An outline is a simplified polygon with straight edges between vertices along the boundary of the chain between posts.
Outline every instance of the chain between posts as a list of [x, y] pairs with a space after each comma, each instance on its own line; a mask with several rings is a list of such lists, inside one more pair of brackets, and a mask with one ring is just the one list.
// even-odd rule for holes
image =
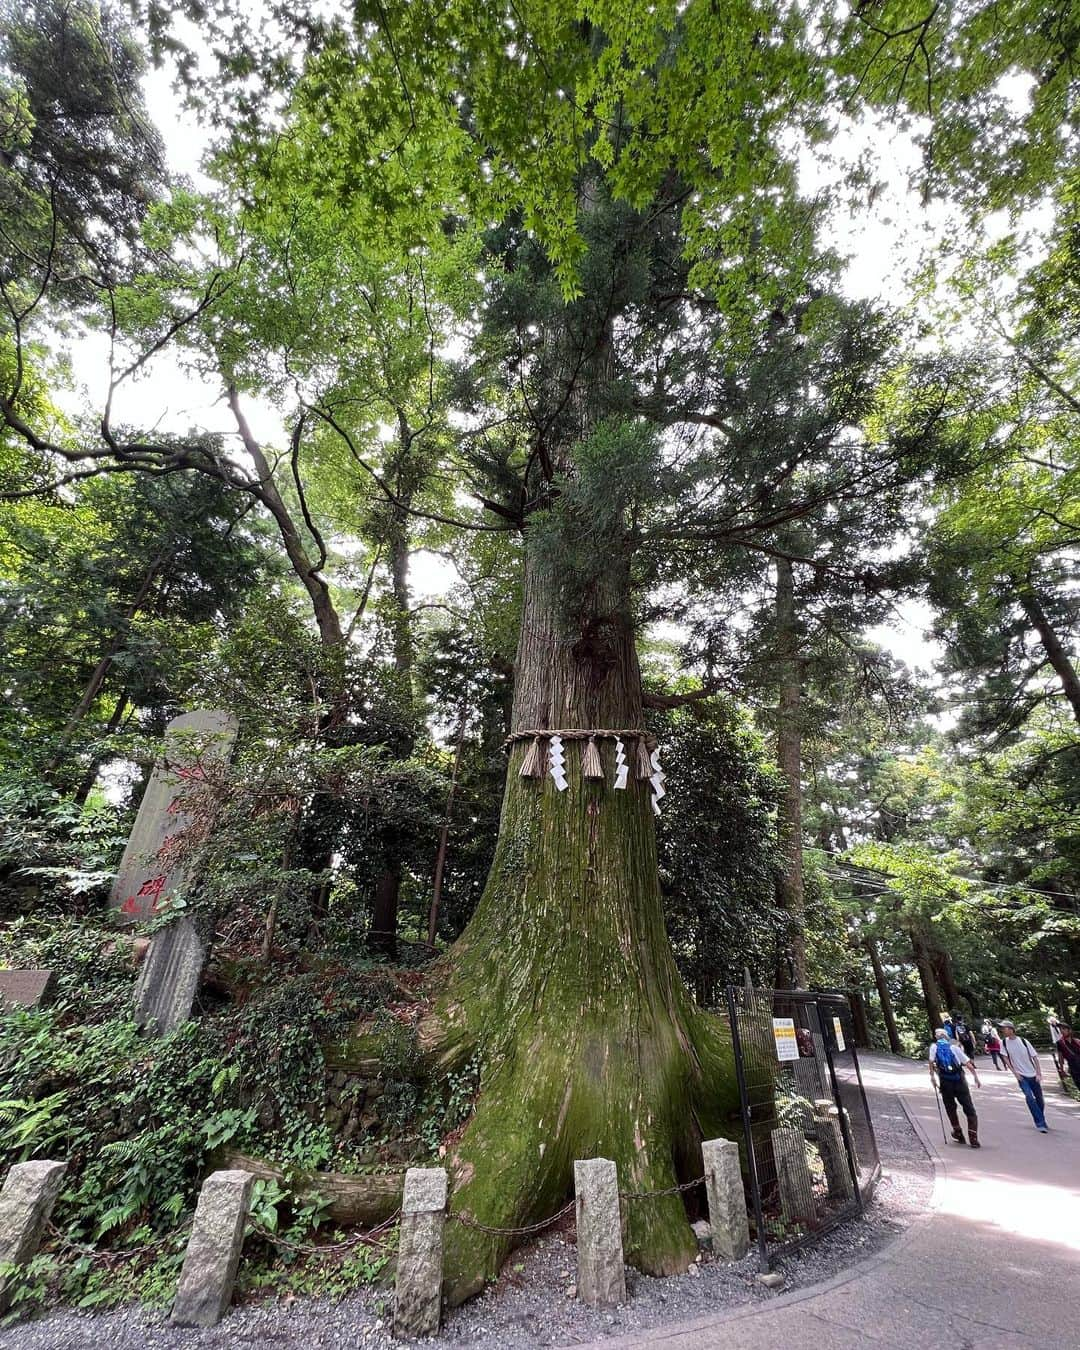
[[[495, 1236], [517, 1237], [535, 1234], [555, 1225], [575, 1209], [576, 1200], [571, 1200], [564, 1207], [548, 1218], [531, 1225], [519, 1227], [498, 1227], [484, 1224], [468, 1215], [459, 1213], [448, 1215], [449, 1219], [473, 1230]], [[689, 1181], [659, 1190], [637, 1193], [618, 1192], [620, 1200], [633, 1201], [660, 1198], [684, 1193], [704, 1184], [707, 1178], [703, 1175]]]
[[634, 1193], [619, 1192], [619, 1199], [627, 1201], [632, 1201], [659, 1198], [685, 1193], [705, 1183], [707, 1177], [703, 1175], [690, 1181], [664, 1189], [646, 1192]]
[[379, 1239], [380, 1235], [397, 1225], [400, 1214], [400, 1210], [373, 1228], [336, 1243], [318, 1244], [307, 1244], [294, 1241], [273, 1233], [261, 1225], [249, 1221], [248, 1231], [279, 1247], [301, 1254], [323, 1256], [350, 1250], [361, 1245], [382, 1245]]
[[527, 1236], [541, 1231], [554, 1225], [575, 1209], [576, 1200], [572, 1200], [555, 1214], [537, 1223], [527, 1226], [515, 1228], [508, 1228], [489, 1226], [467, 1215], [459, 1213], [449, 1215], [449, 1220], [457, 1222], [470, 1229], [495, 1236]]
[[160, 1249], [190, 1229], [190, 1222], [164, 1236], [149, 1243], [132, 1248], [110, 1249], [101, 1249], [77, 1241], [69, 1237], [49, 1221], [46, 1226], [47, 1230], [62, 1248], [79, 1253], [92, 1259], [106, 1261], [135, 1258]]
[[[249, 1220], [247, 1231], [278, 1247], [309, 1256], [325, 1256], [350, 1250], [361, 1245], [381, 1245], [379, 1237], [397, 1224], [400, 1216], [400, 1210], [373, 1228], [336, 1243], [306, 1244], [285, 1238]], [[63, 1233], [50, 1221], [46, 1227], [60, 1246], [96, 1260], [132, 1259], [160, 1249], [190, 1228], [190, 1223], [153, 1242], [129, 1249], [103, 1250], [78, 1242]], [[534, 1224], [518, 1227], [499, 1227], [485, 1224], [464, 1213], [449, 1214], [448, 1219], [472, 1230], [493, 1236], [508, 1237], [524, 1237], [539, 1233], [557, 1224], [576, 1208], [576, 1199], [570, 1201], [554, 1214]], [[662, 1198], [684, 1193], [704, 1183], [706, 1178], [701, 1176], [665, 1189], [637, 1193], [619, 1192], [620, 1201], [634, 1201]]]

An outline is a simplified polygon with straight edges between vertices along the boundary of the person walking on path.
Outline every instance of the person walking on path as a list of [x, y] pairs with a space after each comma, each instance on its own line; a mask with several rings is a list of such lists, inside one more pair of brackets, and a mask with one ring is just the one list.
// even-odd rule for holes
[[972, 1148], [979, 1148], [978, 1120], [965, 1075], [965, 1069], [970, 1070], [976, 1086], [981, 1087], [976, 1068], [960, 1045], [951, 1044], [945, 1028], [941, 1027], [935, 1031], [936, 1040], [930, 1045], [928, 1058], [931, 1081], [940, 1091], [941, 1099], [950, 1122], [954, 1139], [962, 1144], [966, 1141], [959, 1121], [957, 1109], [958, 1103], [965, 1114], [968, 1128], [968, 1142]]
[[983, 1025], [984, 1050], [991, 1056], [995, 1069], [999, 1070], [1005, 1067], [1002, 1043], [996, 1031], [991, 1024], [987, 1023]]
[[1059, 1074], [1063, 1076], [1065, 1071], [1064, 1061], [1059, 1049], [1059, 1044], [1062, 1033], [1062, 1027], [1056, 1015], [1052, 1015], [1048, 1020], [1048, 1025], [1051, 1043], [1051, 1054]]
[[1080, 1040], [1069, 1026], [1061, 1025], [1061, 1035], [1057, 1043], [1057, 1049], [1076, 1087], [1080, 1090]]
[[954, 1012], [953, 1017], [954, 1037], [960, 1044], [967, 1056], [973, 1061], [976, 1057], [976, 1049], [974, 1037], [969, 1027], [960, 1014]]
[[1042, 1133], [1048, 1132], [1045, 1116], [1045, 1106], [1042, 1088], [1042, 1071], [1038, 1056], [1030, 1042], [1017, 1035], [1015, 1026], [1010, 1019], [1003, 1019], [1000, 1025], [1004, 1040], [1005, 1053], [1010, 1067], [1020, 1086], [1037, 1130]]

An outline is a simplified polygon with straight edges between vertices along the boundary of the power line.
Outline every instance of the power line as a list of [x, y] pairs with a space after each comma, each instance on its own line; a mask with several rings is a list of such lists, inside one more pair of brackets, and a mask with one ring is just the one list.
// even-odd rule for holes
[[[863, 891], [876, 896], [891, 895], [900, 896], [899, 892], [887, 884], [855, 878], [843, 873], [831, 872], [826, 870], [825, 874], [829, 879], [849, 882], [856, 881]], [[1018, 901], [1015, 905], [1002, 902], [983, 903], [979, 906], [984, 909], [1013, 913], [1023, 907], [1023, 902]], [[1045, 899], [1048, 898], [1046, 893], [1017, 888], [1021, 893]]]
[[[1037, 890], [1029, 886], [1028, 887], [1006, 883], [992, 883], [968, 877], [957, 878], [984, 889], [1013, 891], [1019, 891], [1041, 897], [1058, 897], [1068, 899], [1075, 904], [1078, 899], [1077, 893], [1052, 890]], [[850, 862], [845, 857], [844, 851], [827, 848], [820, 846], [814, 846], [813, 851], [825, 853], [839, 859], [842, 865], [853, 869], [868, 871], [887, 878], [890, 874], [880, 869]]]

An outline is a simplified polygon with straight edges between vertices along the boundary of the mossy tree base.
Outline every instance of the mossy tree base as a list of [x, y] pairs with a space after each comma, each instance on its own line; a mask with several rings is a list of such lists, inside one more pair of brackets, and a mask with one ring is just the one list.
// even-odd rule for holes
[[[701, 1140], [732, 1133], [738, 1124], [738, 1099], [730, 1050], [719, 1023], [689, 1008], [641, 1008], [638, 1016], [604, 1018], [594, 1009], [566, 1007], [556, 1016], [537, 1016], [500, 1039], [502, 1048], [493, 1055], [473, 1117], [448, 1159], [453, 1189], [451, 1210], [493, 1227], [514, 1228], [536, 1223], [556, 1212], [573, 1195], [573, 1163], [576, 1158], [607, 1157], [617, 1162], [621, 1192], [659, 1191], [702, 1174]], [[626, 1260], [649, 1275], [668, 1275], [685, 1271], [698, 1251], [680, 1194], [624, 1202]], [[473, 1228], [451, 1223], [445, 1237], [445, 1293], [451, 1305], [473, 1296], [494, 1278], [520, 1237], [487, 1235]]]
[[[445, 1066], [477, 1055], [482, 1065], [481, 1089], [470, 1122], [448, 1155], [452, 1186], [451, 1211], [499, 1229], [523, 1227], [551, 1216], [572, 1196], [574, 1159], [604, 1156], [617, 1162], [622, 1192], [659, 1191], [701, 1174], [701, 1140], [739, 1131], [738, 1095], [727, 1027], [695, 1007], [676, 969], [663, 923], [650, 784], [632, 776], [626, 790], [614, 791], [614, 744], [602, 741], [604, 779], [585, 779], [581, 772], [582, 741], [566, 746], [568, 789], [560, 793], [552, 780], [519, 777], [527, 746], [519, 741], [511, 753], [498, 844], [485, 892], [466, 932], [448, 955], [434, 1015], [443, 1039], [435, 1058]], [[632, 628], [620, 595], [594, 597], [602, 613], [589, 622], [587, 642], [561, 623], [542, 564], [528, 558], [514, 710], [514, 727], [641, 727], [641, 692]], [[627, 1260], [650, 1274], [669, 1274], [686, 1269], [697, 1251], [680, 1195], [625, 1202]], [[469, 1297], [495, 1276], [516, 1239], [449, 1223], [445, 1249], [446, 1294], [453, 1304]]]

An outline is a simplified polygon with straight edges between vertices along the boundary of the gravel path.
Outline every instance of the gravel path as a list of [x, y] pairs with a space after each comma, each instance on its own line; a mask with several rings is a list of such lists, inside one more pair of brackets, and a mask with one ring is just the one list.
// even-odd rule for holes
[[[704, 1259], [683, 1276], [655, 1280], [627, 1269], [628, 1304], [610, 1313], [584, 1307], [574, 1297], [576, 1253], [563, 1234], [554, 1231], [512, 1256], [498, 1282], [477, 1299], [449, 1314], [441, 1337], [425, 1343], [435, 1350], [530, 1350], [539, 1346], [567, 1346], [687, 1319], [725, 1307], [766, 1300], [774, 1295], [757, 1282], [758, 1267], [755, 1253], [735, 1266]], [[319, 1300], [264, 1300], [235, 1308], [219, 1327], [206, 1331], [183, 1331], [169, 1327], [163, 1314], [134, 1307], [93, 1315], [59, 1312], [0, 1332], [2, 1350], [213, 1350], [250, 1345], [285, 1350], [390, 1350], [403, 1344], [390, 1338], [385, 1310], [390, 1303], [385, 1291], [366, 1290], [336, 1303]], [[812, 1247], [776, 1263], [788, 1290], [826, 1279], [889, 1242], [926, 1208], [934, 1181], [930, 1162], [893, 1094], [867, 1090], [884, 1170], [874, 1201], [864, 1218], [841, 1226]]]

